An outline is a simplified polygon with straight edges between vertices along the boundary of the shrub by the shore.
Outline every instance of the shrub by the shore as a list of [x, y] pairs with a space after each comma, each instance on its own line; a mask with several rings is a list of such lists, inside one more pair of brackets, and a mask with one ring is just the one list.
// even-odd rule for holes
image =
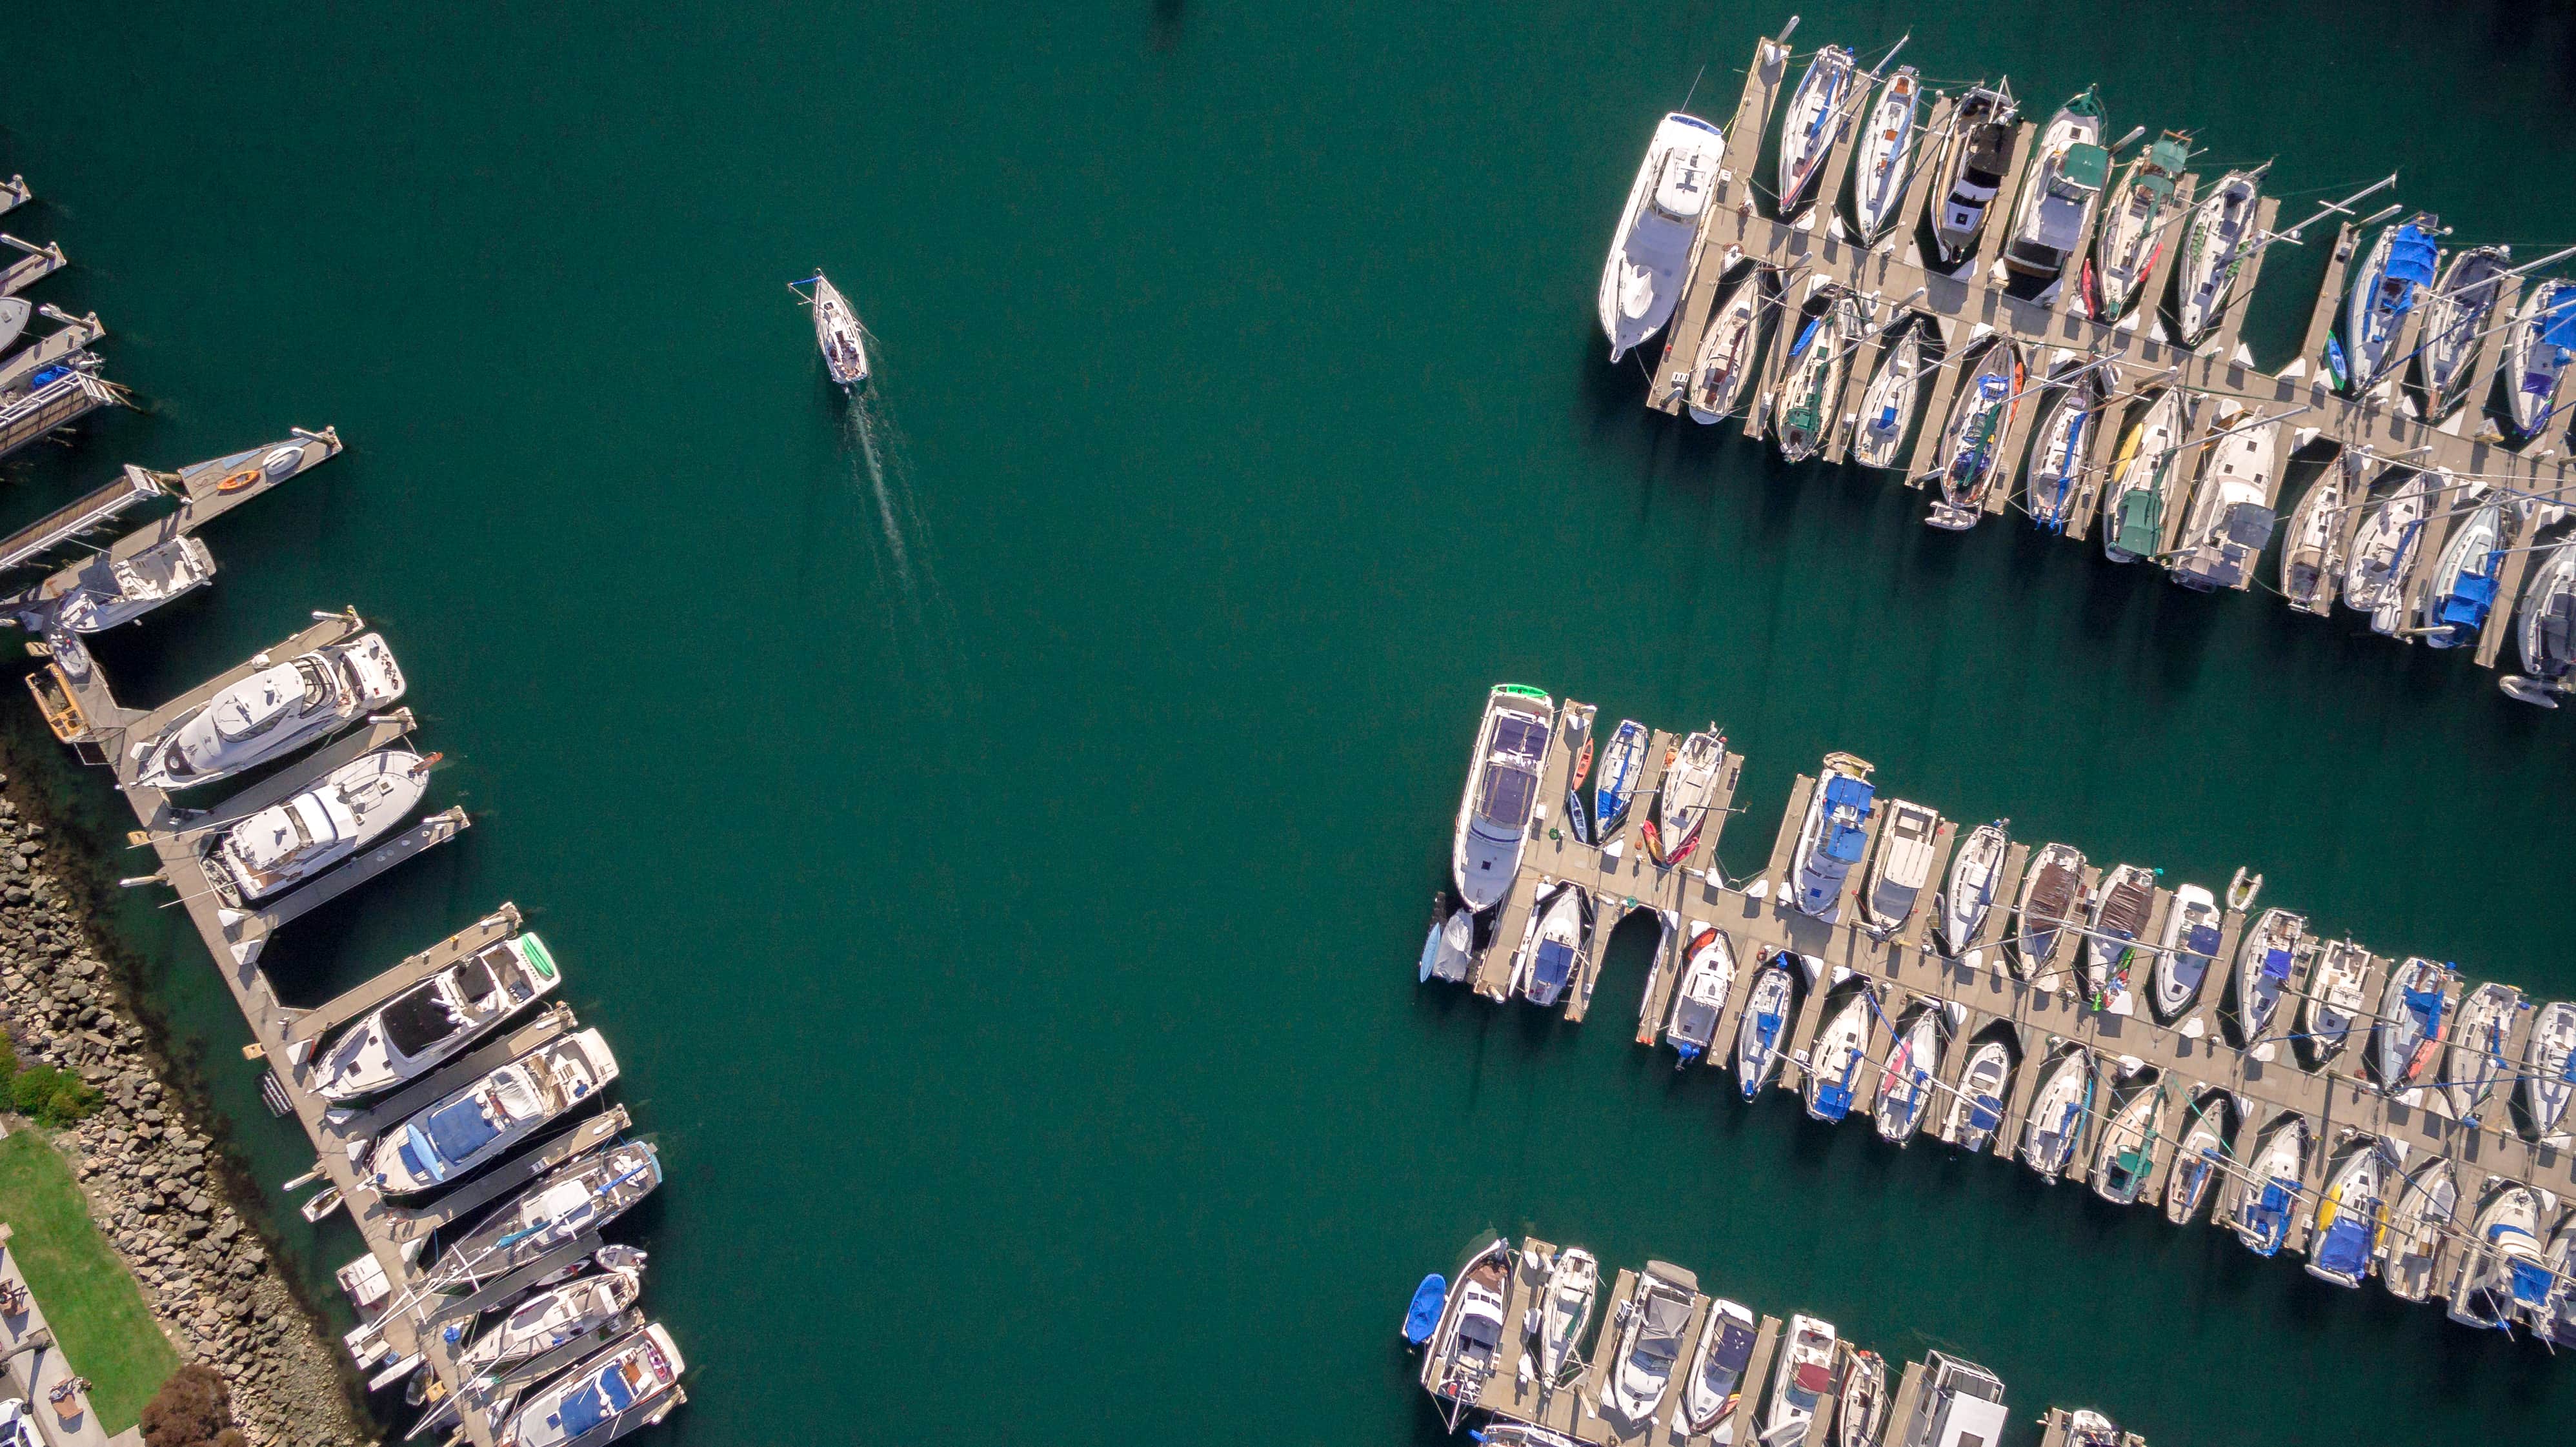
[[51, 1064], [20, 1069], [12, 1043], [0, 1035], [0, 1096], [4, 1096], [9, 1108], [55, 1128], [72, 1126], [95, 1111], [102, 1101], [101, 1093]]
[[246, 1437], [232, 1422], [229, 1392], [221, 1375], [205, 1365], [190, 1362], [177, 1368], [144, 1407], [139, 1424], [146, 1447], [245, 1447]]

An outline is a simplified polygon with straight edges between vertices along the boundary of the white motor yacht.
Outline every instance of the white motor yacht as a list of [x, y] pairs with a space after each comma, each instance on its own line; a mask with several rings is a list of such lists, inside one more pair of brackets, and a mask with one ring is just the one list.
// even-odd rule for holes
[[1453, 881], [1465, 905], [1479, 913], [1499, 903], [1509, 892], [1527, 842], [1555, 713], [1550, 696], [1534, 688], [1504, 683], [1491, 690], [1475, 745], [1453, 836]]
[[1783, 1339], [1771, 1389], [1770, 1405], [1760, 1437], [1760, 1447], [1803, 1447], [1814, 1415], [1831, 1387], [1838, 1342], [1836, 1329], [1828, 1322], [1803, 1314], [1794, 1314]]
[[[1685, 1376], [1681, 1416], [1689, 1432], [1696, 1435], [1715, 1433], [1736, 1407], [1744, 1389], [1744, 1377], [1758, 1333], [1756, 1318], [1748, 1308], [1727, 1299], [1713, 1299], [1709, 1304], [1702, 1331]], [[1722, 1444], [1734, 1441], [1731, 1431], [1715, 1439]]]
[[406, 681], [380, 634], [370, 633], [263, 667], [183, 713], [158, 734], [133, 746], [131, 756], [138, 764], [134, 786], [167, 790], [187, 788], [229, 777], [278, 758], [400, 698]]
[[1852, 754], [1836, 753], [1827, 756], [1804, 819], [1792, 859], [1793, 902], [1800, 912], [1830, 921], [1838, 910], [1841, 890], [1853, 866], [1860, 861], [1867, 836], [1867, 822], [1873, 810], [1874, 790], [1868, 781], [1874, 766]]
[[536, 934], [528, 932], [495, 942], [402, 991], [346, 1028], [321, 1054], [313, 1073], [316, 1092], [338, 1105], [415, 1080], [456, 1054], [503, 1020], [555, 989], [561, 980], [555, 962]]
[[1714, 1047], [1721, 1017], [1738, 969], [1731, 943], [1723, 931], [1694, 922], [1696, 929], [1684, 947], [1683, 964], [1666, 1029], [1666, 1037], [1679, 1053], [1678, 1068], [1704, 1056], [1714, 1061]]
[[685, 1362], [665, 1329], [656, 1323], [537, 1390], [503, 1425], [497, 1436], [498, 1447], [567, 1447], [586, 1440], [603, 1442], [625, 1431], [625, 1423], [654, 1421], [673, 1395]]
[[1653, 136], [1613, 238], [1599, 294], [1599, 317], [1613, 363], [1663, 328], [1678, 302], [1690, 250], [1712, 197], [1725, 142], [1718, 128], [1696, 117], [1677, 112], [1665, 116]]
[[378, 1191], [388, 1196], [417, 1194], [446, 1185], [497, 1159], [616, 1080], [619, 1067], [599, 1031], [589, 1030], [545, 1044], [442, 1097], [376, 1139], [366, 1163]]
[[1932, 870], [1934, 847], [1940, 823], [1939, 813], [1925, 806], [1899, 799], [1887, 800], [1860, 897], [1866, 928], [1883, 939], [1895, 932], [1911, 917]]
[[393, 828], [421, 802], [433, 760], [399, 747], [372, 752], [335, 770], [317, 784], [210, 836], [200, 847], [207, 875], [217, 891], [235, 906], [265, 898], [336, 865]]
[[2222, 916], [2210, 891], [2195, 884], [2183, 884], [2176, 889], [2168, 912], [2154, 973], [2154, 1002], [2161, 1017], [2169, 1021], [2177, 1019], [2196, 1001], [2207, 972], [2220, 948]]
[[2110, 159], [2101, 143], [2105, 119], [2096, 93], [2090, 89], [2063, 104], [2044, 128], [2016, 205], [2013, 229], [2003, 250], [2003, 265], [2015, 272], [2034, 277], [2058, 278], [2085, 235], [2108, 180]]
[[1651, 1421], [1671, 1385], [1698, 1292], [1694, 1274], [1663, 1262], [1650, 1262], [1638, 1280], [1619, 1331], [1614, 1354], [1608, 1366], [1602, 1405], [1638, 1427]]

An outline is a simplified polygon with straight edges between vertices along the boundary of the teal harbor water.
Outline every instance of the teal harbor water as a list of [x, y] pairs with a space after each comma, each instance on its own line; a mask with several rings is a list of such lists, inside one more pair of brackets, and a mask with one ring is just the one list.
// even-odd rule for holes
[[[108, 321], [107, 370], [150, 404], [6, 466], [8, 526], [136, 461], [168, 468], [335, 423], [349, 453], [209, 530], [220, 581], [100, 646], [125, 697], [154, 704], [346, 603], [388, 633], [469, 834], [290, 929], [267, 960], [289, 998], [315, 1003], [510, 898], [546, 937], [672, 1174], [631, 1230], [653, 1253], [645, 1300], [689, 1353], [691, 1399], [657, 1443], [1409, 1442], [1439, 1435], [1394, 1334], [1411, 1286], [1488, 1225], [1696, 1267], [1704, 1283], [1773, 1313], [1807, 1309], [1895, 1361], [1937, 1345], [1995, 1368], [2024, 1427], [2048, 1404], [2097, 1405], [2158, 1443], [2549, 1440], [2576, 1414], [2576, 1366], [2395, 1302], [1985, 1161], [1824, 1128], [1628, 1043], [1651, 931], [1623, 933], [1585, 1027], [1416, 987], [1412, 971], [1484, 689], [1511, 678], [1669, 728], [1718, 720], [1750, 759], [1725, 862], [1756, 867], [1796, 774], [1836, 747], [1873, 758], [1888, 790], [2216, 887], [2242, 862], [2320, 926], [2557, 996], [2576, 991], [2563, 933], [2575, 720], [2510, 704], [2466, 658], [2403, 649], [2255, 595], [2201, 598], [2021, 529], [1931, 534], [1912, 492], [1644, 413], [1637, 369], [1604, 365], [1592, 310], [1604, 246], [1655, 118], [1682, 100], [1722, 117], [1772, 8], [1652, 6], [927, 5], [634, 7], [541, 16], [505, 6], [12, 6], [0, 19], [0, 174], [23, 170], [44, 200], [0, 222], [77, 262], [35, 296]], [[2195, 127], [2205, 172], [2277, 156], [2272, 186], [2296, 207], [2401, 169], [2401, 199], [2529, 256], [2576, 238], [2569, 17], [2547, 5], [2180, 4], [2140, 13], [1998, 3], [1807, 5], [1796, 43], [1893, 44], [1941, 83], [2006, 73], [2035, 108], [2098, 80], [2112, 129]], [[263, 1183], [304, 1170], [305, 1143], [259, 1109], [240, 1022], [178, 913], [137, 890], [117, 919]], [[880, 388], [854, 412], [828, 385], [788, 283], [823, 266], [878, 338]], [[2248, 336], [2267, 366], [2286, 362], [2325, 259], [2315, 245], [2269, 259]], [[120, 874], [113, 796], [65, 762], [47, 774]], [[286, 1215], [286, 1242], [317, 1289], [356, 1242]]]

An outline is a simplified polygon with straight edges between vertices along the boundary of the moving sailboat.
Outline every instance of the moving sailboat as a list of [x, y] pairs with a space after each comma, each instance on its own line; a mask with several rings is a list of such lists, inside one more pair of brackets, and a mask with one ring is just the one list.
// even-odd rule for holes
[[1993, 905], [1995, 890], [2009, 845], [2008, 820], [1997, 820], [1978, 827], [1957, 844], [1940, 897], [1937, 927], [1944, 947], [1953, 956], [1964, 953]]
[[2045, 1065], [2028, 1114], [2021, 1154], [2026, 1164], [2052, 1182], [2063, 1175], [2081, 1138], [2090, 1111], [2095, 1084], [2095, 1073], [2091, 1056], [2081, 1046], [2067, 1046]]
[[1499, 903], [1509, 891], [1527, 842], [1555, 714], [1551, 698], [1539, 689], [1505, 683], [1491, 689], [1477, 738], [1453, 836], [1453, 880], [1462, 901], [1479, 913]]
[[1981, 1154], [1986, 1150], [2002, 1120], [2013, 1063], [2012, 1048], [2002, 1037], [1991, 1035], [1974, 1045], [1963, 1068], [1957, 1090], [1949, 1099], [1938, 1134], [1944, 1140], [1965, 1151]]
[[1939, 457], [1940, 498], [1929, 507], [1926, 524], [1947, 531], [1966, 531], [1983, 516], [1987, 494], [2006, 465], [2001, 453], [2026, 377], [2018, 345], [2008, 337], [1997, 333], [1985, 342], [1974, 366], [1963, 380], [1942, 436]]
[[2097, 321], [2114, 321], [2127, 311], [2162, 254], [2176, 202], [2176, 185], [2188, 161], [2188, 137], [2168, 130], [2124, 167], [2103, 222], [2093, 261], [2088, 262], [2085, 295], [2090, 315]]
[[850, 391], [866, 384], [871, 372], [864, 345], [864, 331], [846, 298], [818, 271], [814, 276], [789, 287], [793, 291], [802, 286], [811, 290], [796, 292], [812, 310], [818, 345], [833, 382]]
[[1858, 243], [1865, 247], [1873, 245], [1897, 214], [1912, 172], [1911, 163], [1919, 125], [1921, 80], [1914, 66], [1899, 67], [1881, 86], [1859, 143], [1851, 181], [1853, 212]]
[[2101, 144], [2105, 118], [2096, 92], [2090, 88], [2063, 104], [2043, 129], [2029, 175], [2019, 194], [2013, 228], [2003, 252], [2003, 264], [2011, 270], [2032, 277], [2057, 278], [2084, 237], [2108, 179], [2110, 157]]
[[1516, 954], [1508, 990], [1545, 1009], [1558, 1005], [1589, 949], [1594, 918], [1590, 892], [1579, 884], [1566, 881], [1541, 898], [1531, 914], [1521, 950]]
[[2355, 454], [2346, 449], [2316, 478], [2291, 514], [2285, 533], [2280, 566], [2281, 591], [2292, 609], [2317, 616], [2329, 614], [2343, 569], [2343, 541], [2349, 510], [2367, 495]]
[[2458, 978], [2452, 969], [2421, 957], [2409, 957], [2389, 973], [2372, 1034], [2370, 1065], [2384, 1092], [2393, 1095], [2423, 1083], [2447, 1031], [2446, 993]]
[[2174, 1225], [2188, 1225], [2197, 1217], [2223, 1175], [2229, 1152], [2231, 1105], [2227, 1092], [2211, 1089], [2195, 1101], [2176, 1146], [2176, 1152], [2165, 1193], [2164, 1212]]
[[2176, 334], [2181, 346], [2197, 349], [2208, 337], [2233, 299], [2230, 294], [2253, 231], [2260, 183], [2268, 164], [2251, 172], [2229, 171], [2197, 205], [2186, 229], [2174, 276]]
[[1764, 325], [1773, 304], [1767, 294], [1769, 269], [1757, 266], [1726, 294], [1708, 325], [1695, 361], [1686, 396], [1688, 413], [1696, 423], [1713, 424], [1738, 412], [1748, 386], [1758, 374]]
[[1657, 127], [1612, 240], [1599, 294], [1599, 320], [1609, 343], [1609, 359], [1614, 362], [1666, 325], [1678, 300], [1690, 248], [1712, 195], [1725, 142], [1718, 128], [1696, 117], [1677, 112], [1667, 115]]
[[2159, 553], [2164, 520], [2178, 476], [2185, 472], [2180, 463], [2180, 448], [2190, 423], [2181, 389], [2170, 388], [2161, 393], [2122, 440], [2112, 465], [2112, 476], [2103, 505], [2103, 542], [2106, 558], [2115, 563], [2133, 562]]
[[2524, 592], [2516, 635], [2524, 672], [2501, 679], [2500, 687], [2509, 697], [2541, 707], [2557, 708], [2559, 697], [2570, 690], [2572, 671], [2576, 671], [2576, 537], [2552, 545]]
[[2405, 314], [2413, 309], [2436, 278], [2441, 228], [2437, 217], [2421, 211], [2402, 223], [2382, 230], [2355, 276], [2347, 300], [2342, 347], [2350, 373], [2349, 386], [2355, 396], [2367, 391], [2395, 359], [2394, 344]]
[[1811, 798], [1792, 857], [1793, 902], [1801, 913], [1830, 920], [1838, 909], [1842, 887], [1853, 865], [1860, 860], [1867, 835], [1866, 825], [1874, 806], [1874, 791], [1868, 780], [1874, 766], [1852, 754], [1836, 753], [1827, 756]]
[[2051, 841], [2031, 859], [2022, 880], [2020, 897], [2015, 907], [2011, 945], [2016, 974], [2027, 981], [2051, 962], [2055, 955], [2065, 926], [2078, 922], [2084, 907], [2081, 873], [2086, 864], [2083, 854], [2070, 845]]
[[1859, 465], [1876, 468], [1902, 467], [1901, 448], [1912, 425], [1927, 362], [1926, 324], [1910, 317], [1895, 324], [1892, 338], [1885, 343], [1883, 360], [1863, 392], [1850, 453]]
[[1916, 1132], [1932, 1104], [1941, 1069], [1944, 1037], [1941, 1009], [1929, 1002], [1916, 1006], [1896, 1028], [1896, 1036], [1883, 1071], [1874, 1107], [1877, 1131], [1885, 1139], [1900, 1146], [1906, 1144]]
[[1817, 51], [1783, 111], [1775, 193], [1780, 217], [1794, 216], [1806, 203], [1808, 189], [1842, 131], [1853, 105], [1856, 65], [1850, 50], [1831, 44]]
[[2078, 362], [2074, 371], [2052, 386], [2035, 428], [2036, 441], [2030, 458], [2026, 488], [2026, 503], [2034, 525], [2049, 533], [2063, 533], [2074, 492], [2085, 466], [2087, 452], [2097, 434], [2107, 396], [2102, 367]]
[[2282, 1246], [2299, 1197], [2309, 1142], [2309, 1124], [2303, 1116], [2286, 1112], [2259, 1141], [2247, 1163], [2247, 1178], [2241, 1185], [2239, 1197], [2229, 1214], [2228, 1224], [2251, 1251], [2269, 1258]]
[[1688, 735], [1668, 760], [1657, 791], [1653, 816], [1645, 821], [1640, 831], [1650, 858], [1659, 866], [1672, 867], [1687, 859], [1703, 834], [1707, 815], [1721, 778], [1726, 756], [1724, 737], [1712, 726]]
[[2307, 1247], [2309, 1275], [2349, 1288], [2357, 1288], [2370, 1273], [2387, 1228], [2385, 1177], [2388, 1159], [2379, 1137], [2357, 1131], [2339, 1165], [2333, 1166], [2318, 1205]]
[[2169, 1022], [2180, 1018], [2197, 999], [2207, 973], [2221, 946], [2221, 915], [2213, 895], [2204, 887], [2186, 883], [2175, 889], [2154, 969], [2154, 1005], [2160, 1017]]
[[1739, 1022], [1736, 1055], [1737, 1080], [1744, 1099], [1752, 1100], [1770, 1080], [1778, 1065], [1793, 991], [1790, 965], [1792, 958], [1783, 951], [1759, 967]]
[[1939, 198], [1931, 229], [1935, 253], [1944, 267], [1960, 264], [1972, 254], [2011, 164], [2018, 109], [2007, 85], [1989, 88], [1981, 84], [1962, 92], [1945, 131], [1934, 183]]
[[1701, 926], [1688, 942], [1665, 1036], [1678, 1052], [1677, 1069], [1705, 1055], [1714, 1060], [1713, 1048], [1722, 1012], [1736, 977], [1737, 967], [1731, 942], [1721, 930]]

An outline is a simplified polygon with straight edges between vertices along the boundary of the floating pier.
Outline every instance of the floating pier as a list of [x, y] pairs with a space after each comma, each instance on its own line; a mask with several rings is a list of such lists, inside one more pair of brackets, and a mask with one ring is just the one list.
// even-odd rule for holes
[[[75, 318], [48, 304], [37, 308], [37, 314], [62, 325], [59, 330], [32, 343], [0, 348], [0, 459], [102, 408], [129, 403], [126, 392], [96, 375], [104, 363], [89, 348], [107, 333], [95, 314]], [[18, 253], [17, 259], [0, 268], [0, 298], [11, 297], [69, 264], [58, 243], [33, 243], [0, 231], [0, 245]], [[22, 175], [0, 184], [0, 214], [32, 198]]]

